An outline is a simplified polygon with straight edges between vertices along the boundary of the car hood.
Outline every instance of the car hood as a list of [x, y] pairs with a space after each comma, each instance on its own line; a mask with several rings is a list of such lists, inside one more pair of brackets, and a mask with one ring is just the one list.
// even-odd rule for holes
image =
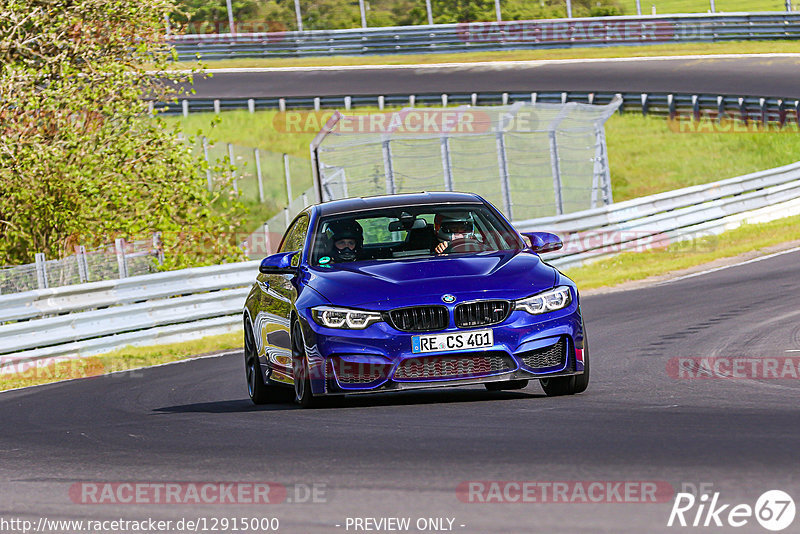
[[307, 284], [335, 305], [359, 307], [381, 310], [415, 304], [442, 304], [442, 295], [450, 293], [455, 296], [457, 302], [479, 298], [492, 298], [513, 299], [522, 298], [552, 287], [556, 279], [556, 270], [541, 261], [537, 255], [526, 251], [505, 251], [462, 256], [446, 256], [387, 261], [371, 261], [311, 268], [311, 276]]

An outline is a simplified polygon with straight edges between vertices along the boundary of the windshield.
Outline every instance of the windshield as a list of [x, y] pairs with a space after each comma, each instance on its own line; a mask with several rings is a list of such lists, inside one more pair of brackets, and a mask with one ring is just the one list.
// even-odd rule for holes
[[520, 250], [525, 246], [511, 227], [486, 206], [479, 204], [395, 207], [321, 218], [314, 236], [310, 258], [310, 265], [323, 266], [337, 263], [380, 260], [387, 261], [419, 257], [490, 252], [505, 250]]

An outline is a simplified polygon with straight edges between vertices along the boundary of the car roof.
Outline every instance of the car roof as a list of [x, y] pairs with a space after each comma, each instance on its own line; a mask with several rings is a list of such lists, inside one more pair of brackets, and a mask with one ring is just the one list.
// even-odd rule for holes
[[325, 202], [316, 206], [320, 216], [336, 215], [353, 212], [392, 207], [433, 204], [464, 203], [483, 204], [483, 199], [477, 195], [472, 193], [448, 192], [422, 192], [420, 193], [400, 194], [366, 197], [350, 198]]

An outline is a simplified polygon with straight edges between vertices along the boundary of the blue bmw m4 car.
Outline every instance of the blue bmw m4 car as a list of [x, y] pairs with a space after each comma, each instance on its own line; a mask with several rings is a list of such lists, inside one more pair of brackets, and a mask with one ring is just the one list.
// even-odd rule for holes
[[563, 245], [556, 235], [540, 232], [524, 234], [529, 244], [493, 205], [475, 194], [434, 192], [338, 200], [308, 207], [295, 218], [284, 235], [278, 253], [266, 257], [244, 307], [244, 355], [249, 395], [255, 404], [275, 402], [294, 395], [295, 401], [307, 408], [326, 396], [480, 384], [491, 390], [522, 389], [532, 380], [539, 380], [547, 396], [584, 392], [589, 382], [589, 355], [577, 288], [571, 280], [541, 260], [538, 254], [558, 249]]

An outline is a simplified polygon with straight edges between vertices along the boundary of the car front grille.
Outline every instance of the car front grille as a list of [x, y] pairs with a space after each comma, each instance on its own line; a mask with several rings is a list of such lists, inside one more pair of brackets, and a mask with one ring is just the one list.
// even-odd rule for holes
[[532, 369], [538, 369], [556, 367], [563, 367], [565, 363], [566, 351], [566, 344], [562, 337], [556, 344], [543, 348], [525, 352], [520, 355], [525, 366]]
[[376, 382], [386, 378], [391, 368], [390, 364], [374, 364], [357, 362], [357, 363], [345, 361], [339, 358], [334, 358], [332, 363], [335, 376], [340, 384], [351, 385], [367, 384]]
[[447, 308], [443, 306], [433, 305], [435, 306], [420, 306], [401, 308], [396, 309], [389, 312], [390, 319], [393, 327], [399, 330], [409, 332], [426, 332], [442, 330], [448, 326], [449, 316]]
[[453, 356], [430, 356], [407, 359], [400, 363], [394, 372], [394, 379], [398, 381], [407, 381], [462, 378], [486, 376], [514, 370], [516, 366], [506, 352], [491, 352]]
[[510, 302], [502, 300], [487, 300], [460, 304], [455, 307], [455, 324], [460, 328], [464, 328], [490, 325], [499, 323], [505, 320], [509, 315], [511, 308]]

